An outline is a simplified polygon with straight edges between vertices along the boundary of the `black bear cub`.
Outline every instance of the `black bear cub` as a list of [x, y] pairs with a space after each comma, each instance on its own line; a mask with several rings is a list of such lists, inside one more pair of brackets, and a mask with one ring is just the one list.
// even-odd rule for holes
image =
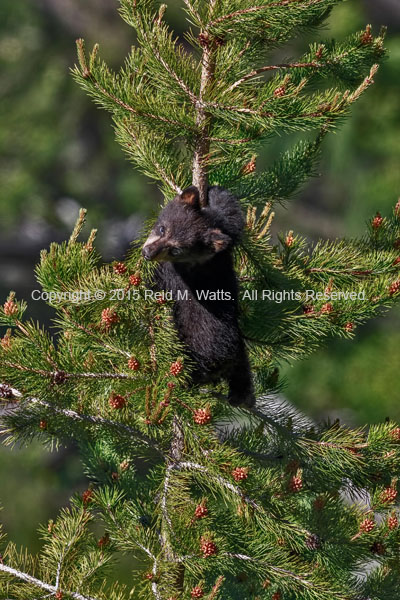
[[255, 402], [249, 363], [238, 323], [238, 286], [232, 259], [232, 248], [238, 242], [244, 227], [244, 220], [238, 200], [228, 190], [215, 186], [209, 188], [207, 207], [200, 208], [198, 190], [193, 185], [175, 197], [162, 211], [142, 250], [143, 256], [148, 260], [157, 260], [161, 264], [156, 268], [154, 284], [157, 290], [171, 291], [174, 302], [174, 320], [179, 336], [195, 364], [193, 383], [204, 383], [217, 381], [222, 378], [229, 382], [229, 404], [252, 406]]

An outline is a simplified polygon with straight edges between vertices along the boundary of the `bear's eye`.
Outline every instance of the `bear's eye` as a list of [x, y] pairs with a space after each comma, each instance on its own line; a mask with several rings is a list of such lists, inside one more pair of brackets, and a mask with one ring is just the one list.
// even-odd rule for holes
[[184, 251], [180, 248], [175, 247], [170, 249], [170, 254], [173, 256], [177, 256], [181, 254]]
[[165, 233], [165, 228], [164, 226], [160, 226], [159, 229], [159, 233], [160, 235], [164, 235]]

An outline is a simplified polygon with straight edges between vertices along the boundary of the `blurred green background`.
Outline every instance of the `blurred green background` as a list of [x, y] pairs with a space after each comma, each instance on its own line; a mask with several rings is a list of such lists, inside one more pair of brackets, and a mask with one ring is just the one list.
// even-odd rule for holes
[[[157, 188], [133, 169], [115, 142], [109, 115], [99, 111], [73, 82], [68, 71], [75, 61], [75, 37], [85, 37], [88, 47], [100, 41], [103, 58], [118, 68], [134, 40], [130, 28], [118, 17], [116, 0], [2, 0], [0, 7], [0, 154], [0, 303], [11, 288], [28, 301], [35, 284], [33, 269], [42, 248], [69, 235], [80, 205], [89, 209], [89, 224], [99, 228], [99, 247], [106, 260], [122, 257], [140, 229], [144, 219], [156, 210], [161, 198]], [[339, 131], [325, 142], [319, 177], [310, 182], [286, 209], [278, 209], [274, 231], [292, 229], [313, 239], [323, 236], [331, 238], [362, 234], [367, 220], [378, 210], [387, 215], [400, 195], [400, 5], [398, 0], [350, 0], [335, 9], [327, 27], [320, 30], [312, 39], [341, 38], [372, 22], [376, 33], [382, 24], [389, 26], [387, 45], [391, 55], [376, 77], [376, 83], [352, 110], [352, 114]], [[355, 341], [334, 341], [307, 360], [286, 368], [287, 397], [302, 410], [317, 419], [337, 416], [353, 425], [382, 421], [387, 416], [400, 420], [400, 313], [399, 309], [357, 330]], [[71, 492], [87, 488], [80, 462], [72, 448], [48, 454], [35, 444], [26, 449], [0, 449], [0, 501], [5, 508], [2, 518], [11, 537], [18, 543], [28, 544], [33, 551], [40, 546], [35, 533], [37, 523], [55, 517], [59, 507], [67, 502]], [[170, 0], [167, 18], [179, 34], [187, 26], [181, 1]], [[261, 161], [267, 165], [292, 139], [283, 136], [266, 148]], [[29, 301], [29, 315], [49, 323], [49, 314], [42, 303]], [[298, 55], [310, 40], [303, 40], [282, 51], [285, 58]]]

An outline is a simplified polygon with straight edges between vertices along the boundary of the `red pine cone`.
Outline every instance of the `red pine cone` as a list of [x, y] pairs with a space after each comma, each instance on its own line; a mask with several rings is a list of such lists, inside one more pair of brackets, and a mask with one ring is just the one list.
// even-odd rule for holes
[[118, 262], [114, 264], [113, 267], [114, 272], [118, 274], [122, 274], [126, 273], [127, 269], [126, 265], [122, 262]]
[[394, 488], [386, 488], [382, 493], [380, 497], [382, 503], [390, 503], [394, 502], [397, 497], [397, 490]]
[[394, 441], [400, 441], [400, 428], [395, 428], [390, 434]]
[[278, 592], [280, 591], [276, 592], [272, 595], [271, 599], [274, 600], [281, 600], [282, 597], [280, 592]]
[[202, 553], [204, 558], [214, 555], [218, 552], [218, 549], [216, 545], [213, 541], [208, 538], [202, 537], [200, 541], [200, 549]]
[[63, 371], [56, 371], [53, 375], [53, 382], [58, 385], [59, 385], [63, 384], [66, 380], [67, 378], [67, 374]]
[[365, 32], [361, 35], [360, 40], [361, 44], [366, 45], [368, 45], [372, 43], [374, 38], [371, 32], [371, 25], [367, 25]]
[[375, 527], [375, 521], [367, 517], [360, 523], [360, 532], [366, 533], [370, 533]]
[[136, 287], [138, 287], [142, 281], [140, 275], [138, 274], [133, 274], [135, 275], [131, 275], [129, 279], [130, 284]]
[[63, 600], [63, 595], [62, 591], [57, 591], [55, 594], [55, 600]]
[[398, 280], [390, 285], [389, 290], [389, 294], [392, 296], [396, 294], [400, 291], [400, 280]]
[[153, 574], [151, 573], [147, 573], [145, 576], [146, 579], [151, 580], [153, 579]]
[[331, 313], [334, 309], [332, 304], [328, 302], [329, 303], [324, 304], [321, 308], [321, 313], [323, 314], [327, 314]]
[[383, 222], [383, 218], [379, 212], [377, 212], [375, 217], [373, 219], [371, 224], [374, 229], [376, 229], [380, 228]]
[[397, 529], [399, 522], [397, 517], [395, 513], [393, 513], [388, 519], [388, 521], [387, 521], [389, 529], [392, 530]]
[[276, 97], [281, 97], [285, 96], [286, 92], [286, 87], [284, 86], [280, 86], [274, 90], [273, 95]]
[[48, 425], [46, 420], [41, 420], [39, 424], [39, 428], [42, 430], [46, 430]]
[[204, 503], [202, 503], [197, 506], [194, 513], [196, 518], [199, 519], [206, 518], [204, 517], [208, 516], [208, 509]]
[[102, 311], [101, 319], [104, 324], [108, 327], [118, 322], [119, 318], [117, 314], [110, 308], [107, 308]]
[[194, 598], [203, 598], [204, 596], [204, 592], [202, 588], [198, 586], [197, 586], [193, 588], [191, 592], [191, 597]]
[[119, 410], [125, 407], [126, 403], [126, 399], [123, 395], [115, 394], [113, 393], [110, 397], [108, 402], [110, 407], [114, 409]]
[[120, 464], [119, 466], [121, 471], [123, 472], [128, 470], [130, 467], [130, 463], [129, 459], [124, 459]]
[[167, 387], [172, 390], [173, 389], [175, 388], [176, 384], [173, 382], [168, 382]]
[[244, 480], [248, 478], [249, 469], [246, 467], [236, 467], [231, 473], [233, 478], [238, 482]]
[[11, 348], [11, 336], [10, 334], [6, 334], [2, 339], [1, 337], [0, 343], [1, 347], [5, 350], [7, 350]]
[[344, 327], [345, 331], [349, 332], [353, 331], [354, 327], [354, 324], [351, 322], [347, 322]]
[[128, 362], [128, 366], [130, 370], [136, 371], [140, 369], [140, 364], [138, 360], [134, 357], [133, 356], [129, 358]]
[[311, 305], [304, 305], [303, 309], [303, 313], [307, 315], [310, 315], [314, 313], [314, 307]]
[[242, 173], [243, 175], [247, 175], [252, 173], [255, 172], [256, 168], [256, 158], [254, 155], [248, 163], [244, 165], [242, 169]]
[[18, 307], [14, 301], [12, 300], [7, 300], [3, 306], [4, 311], [5, 315], [10, 316], [12, 316], [18, 313]]
[[87, 489], [89, 490], [84, 491], [82, 495], [82, 500], [84, 504], [85, 505], [86, 505], [92, 502], [93, 498], [93, 492], [91, 489]]
[[194, 410], [194, 421], [196, 424], [203, 425], [208, 424], [212, 420], [212, 416], [211, 412], [209, 408], [203, 408], [205, 409], [200, 409]]
[[101, 548], [102, 548], [108, 545], [110, 541], [110, 538], [108, 533], [106, 533], [98, 542], [98, 547]]
[[174, 376], [178, 376], [183, 370], [183, 366], [182, 362], [178, 360], [178, 361], [175, 362], [171, 364], [170, 369], [170, 374], [172, 374]]
[[285, 240], [285, 244], [287, 247], [291, 247], [293, 245], [294, 241], [294, 239], [293, 232], [289, 232]]
[[290, 481], [289, 486], [290, 490], [294, 492], [299, 492], [303, 487], [303, 483], [301, 477], [297, 476], [293, 476]]

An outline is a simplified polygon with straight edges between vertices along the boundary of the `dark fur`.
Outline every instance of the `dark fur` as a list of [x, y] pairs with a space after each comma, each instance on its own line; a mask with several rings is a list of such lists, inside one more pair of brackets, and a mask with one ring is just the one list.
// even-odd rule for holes
[[[155, 285], [158, 290], [172, 291], [174, 300], [174, 320], [180, 338], [184, 343], [196, 366], [193, 378], [195, 383], [209, 382], [224, 378], [229, 382], [229, 402], [234, 405], [244, 404], [250, 406], [255, 404], [249, 364], [243, 340], [238, 325], [238, 287], [232, 259], [232, 248], [239, 240], [244, 227], [244, 221], [239, 202], [230, 192], [219, 187], [210, 187], [208, 194], [208, 207], [199, 208], [197, 188], [190, 187], [175, 198], [163, 209], [143, 249], [144, 258], [162, 261], [156, 271]], [[199, 299], [197, 295], [201, 290], [219, 293], [218, 300]], [[188, 300], [177, 300], [177, 290], [188, 291]]]

